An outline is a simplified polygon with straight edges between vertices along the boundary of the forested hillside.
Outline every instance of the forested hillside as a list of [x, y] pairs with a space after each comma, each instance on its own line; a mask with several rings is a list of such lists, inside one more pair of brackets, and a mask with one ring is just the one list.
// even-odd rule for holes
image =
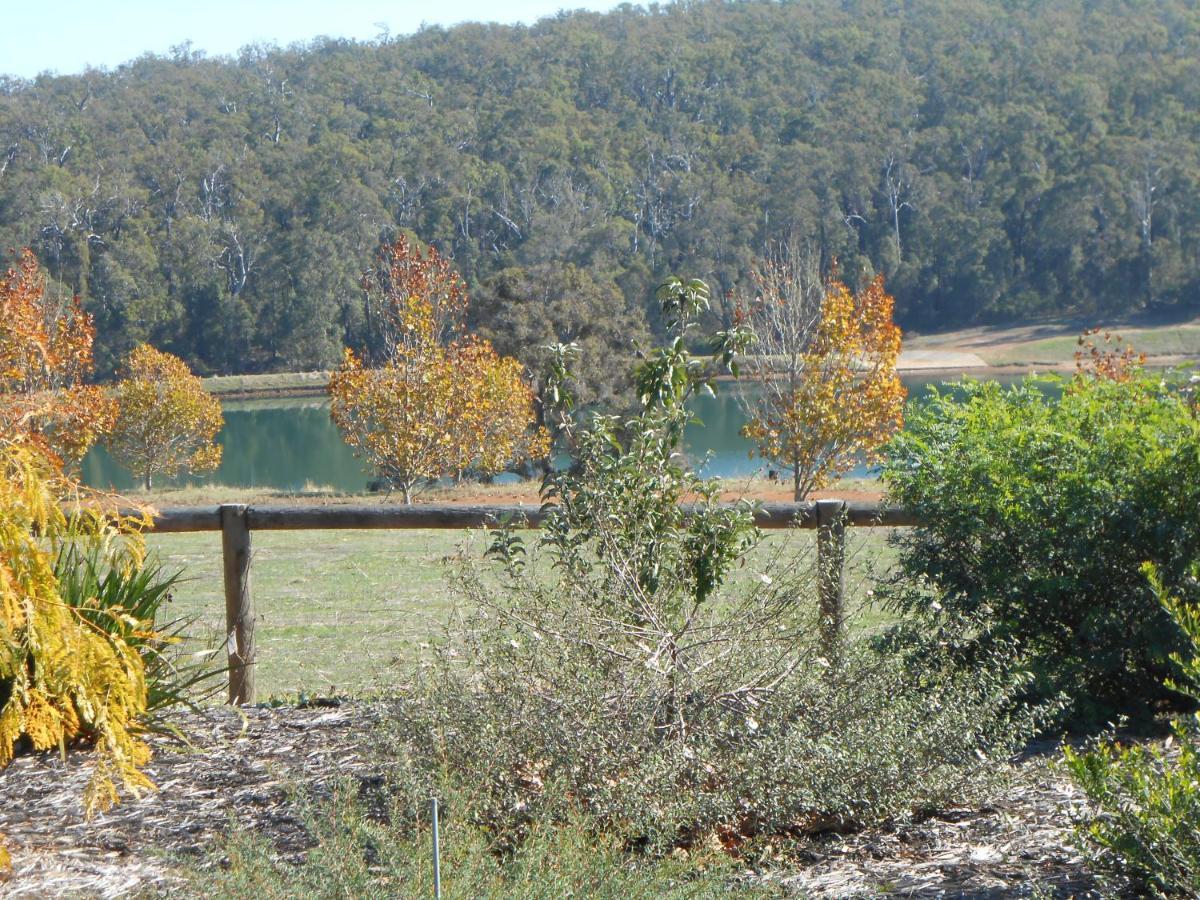
[[1067, 311], [1096, 315], [1200, 302], [1200, 12], [1193, 0], [899, 1], [807, 0], [800, 2], [700, 2], [565, 15], [527, 27], [468, 25], [365, 43], [330, 41], [286, 49], [248, 47], [236, 60], [203, 58], [182, 48], [171, 58], [145, 57], [111, 72], [0, 82], [0, 241], [4, 247], [31, 245], [59, 285], [79, 293], [97, 319], [101, 371], [143, 339], [181, 356], [202, 373], [329, 366], [364, 329], [359, 280], [380, 242], [404, 228], [451, 256], [472, 285], [479, 326], [499, 336], [502, 352], [518, 351], [507, 333], [608, 343], [645, 328], [653, 286], [669, 271], [708, 278], [718, 296], [741, 285], [750, 260], [789, 234], [811, 239], [852, 281], [882, 270], [906, 327], [922, 329]]

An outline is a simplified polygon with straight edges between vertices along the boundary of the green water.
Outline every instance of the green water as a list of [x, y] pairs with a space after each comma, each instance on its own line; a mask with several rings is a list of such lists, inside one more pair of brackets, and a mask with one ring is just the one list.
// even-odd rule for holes
[[[239, 401], [224, 404], [225, 425], [218, 438], [224, 449], [221, 467], [204, 478], [190, 477], [156, 480], [156, 486], [211, 483], [240, 487], [268, 488], [294, 491], [322, 486], [346, 492], [365, 491], [370, 476], [344, 443], [329, 418], [327, 402], [321, 398]], [[739, 433], [746, 416], [737, 396], [738, 386], [723, 385], [716, 397], [697, 397], [692, 408], [703, 424], [690, 426], [685, 433], [685, 451], [706, 476], [741, 477], [761, 471], [761, 461], [749, 457], [750, 444]], [[138, 488], [137, 481], [102, 448], [95, 448], [83, 461], [83, 479], [90, 486], [120, 490]], [[905, 378], [910, 398], [919, 398], [927, 386], [941, 379]], [[869, 474], [862, 468], [850, 474], [859, 476]]]

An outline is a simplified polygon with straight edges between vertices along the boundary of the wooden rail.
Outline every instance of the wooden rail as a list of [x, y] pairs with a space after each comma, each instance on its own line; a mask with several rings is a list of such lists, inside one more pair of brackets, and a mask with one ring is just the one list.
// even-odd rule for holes
[[[254, 614], [251, 586], [252, 531], [274, 530], [427, 529], [464, 529], [510, 523], [516, 527], [538, 528], [545, 519], [539, 507], [515, 505], [327, 506], [255, 506], [228, 504], [219, 506], [163, 508], [153, 516], [153, 530], [159, 533], [221, 531], [226, 609], [226, 647], [229, 664], [229, 703], [246, 704], [256, 702]], [[846, 527], [899, 527], [919, 524], [908, 511], [875, 503], [830, 499], [800, 503], [761, 503], [755, 513], [755, 524], [762, 529], [806, 528], [818, 530], [817, 561], [822, 647], [831, 658], [837, 656], [844, 626], [844, 564]]]

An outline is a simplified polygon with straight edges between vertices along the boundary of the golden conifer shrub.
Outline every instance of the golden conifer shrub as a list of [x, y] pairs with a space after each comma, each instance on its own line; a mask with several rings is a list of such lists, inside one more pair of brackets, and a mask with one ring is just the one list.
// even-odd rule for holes
[[108, 565], [133, 569], [142, 564], [144, 547], [140, 531], [146, 522], [118, 516], [84, 497], [82, 489], [62, 473], [57, 461], [24, 435], [0, 435], [0, 768], [7, 766], [22, 741], [37, 750], [64, 749], [71, 744], [87, 741], [94, 746], [95, 768], [83, 798], [88, 814], [117, 803], [120, 787], [135, 795], [154, 786], [140, 768], [150, 759], [149, 747], [138, 735], [138, 719], [145, 713], [147, 698], [144, 664], [138, 652], [113, 633], [104, 634], [61, 600], [53, 559], [67, 541], [99, 549]]

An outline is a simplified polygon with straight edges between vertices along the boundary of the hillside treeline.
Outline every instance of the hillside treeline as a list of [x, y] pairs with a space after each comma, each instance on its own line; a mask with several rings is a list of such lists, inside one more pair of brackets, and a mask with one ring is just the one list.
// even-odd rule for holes
[[670, 271], [707, 278], [719, 297], [745, 283], [749, 263], [789, 236], [807, 241], [853, 282], [881, 270], [905, 327], [921, 329], [1066, 312], [1098, 315], [1196, 303], [1200, 292], [1200, 12], [1191, 0], [804, 2], [699, 2], [561, 15], [529, 27], [466, 25], [362, 43], [320, 40], [298, 48], [248, 47], [235, 59], [209, 59], [182, 46], [169, 58], [146, 56], [112, 71], [0, 81], [0, 243], [32, 246], [60, 289], [78, 293], [97, 319], [101, 372], [141, 340], [176, 353], [201, 372], [310, 368], [334, 363], [343, 344], [361, 344], [367, 335], [359, 282], [381, 242], [406, 229], [453, 258], [474, 289], [477, 325], [510, 352], [550, 336], [611, 345], [650, 326], [653, 287]]

